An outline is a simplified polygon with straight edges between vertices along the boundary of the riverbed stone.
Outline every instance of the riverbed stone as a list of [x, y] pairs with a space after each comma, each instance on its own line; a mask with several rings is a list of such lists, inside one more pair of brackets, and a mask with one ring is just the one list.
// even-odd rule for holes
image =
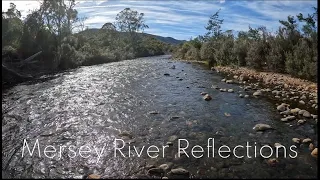
[[243, 94], [239, 94], [239, 97], [242, 98], [245, 96]]
[[211, 96], [207, 94], [204, 96], [203, 95], [203, 99], [207, 101], [208, 101], [212, 100]]
[[170, 163], [161, 164], [159, 167], [159, 168], [165, 170], [163, 171], [167, 171], [170, 170], [173, 165], [174, 164], [170, 162]]
[[185, 170], [187, 169], [181, 168], [177, 168], [175, 169], [171, 169], [171, 171], [167, 174], [174, 175], [180, 175], [184, 176], [189, 177], [189, 173], [190, 175], [189, 171]]
[[303, 105], [305, 105], [305, 102], [302, 100], [300, 100], [299, 103]]
[[226, 82], [226, 79], [222, 79], [221, 82]]
[[302, 114], [303, 117], [310, 118], [311, 116], [310, 112], [306, 111]]
[[258, 131], [262, 131], [270, 129], [272, 129], [272, 127], [271, 126], [267, 124], [261, 124], [263, 123], [259, 124], [256, 124], [253, 128], [253, 130]]
[[303, 139], [302, 142], [303, 143], [308, 144], [306, 143], [311, 143], [313, 141], [309, 138], [305, 138], [307, 139]]
[[310, 143], [309, 146], [309, 150], [312, 151], [314, 150], [314, 146], [313, 143]]
[[292, 138], [292, 141], [295, 143], [299, 144], [300, 143], [300, 139], [298, 138]]
[[235, 91], [232, 89], [228, 89], [229, 94], [230, 93], [233, 93]]
[[240, 82], [241, 81], [245, 81], [249, 80], [249, 77], [247, 75], [243, 74], [242, 73], [239, 77]]
[[294, 116], [288, 116], [284, 118], [281, 118], [281, 121], [285, 122], [294, 120], [296, 117]]
[[284, 103], [280, 104], [278, 107], [277, 105], [277, 110], [282, 112], [283, 111], [287, 110], [288, 106], [286, 103]]
[[302, 109], [296, 108], [290, 110], [291, 114], [295, 114], [294, 115], [298, 114], [298, 112]]
[[169, 137], [168, 140], [170, 142], [174, 142], [178, 137], [175, 135], [173, 135]]
[[318, 150], [318, 148], [315, 148], [311, 153], [312, 156], [316, 158], [317, 158]]
[[301, 125], [305, 123], [307, 121], [305, 120], [301, 119], [297, 121], [297, 125]]
[[244, 95], [245, 98], [248, 98], [250, 96], [248, 95]]
[[231, 80], [226, 80], [227, 85], [228, 84], [231, 84], [235, 81]]
[[153, 168], [149, 169], [147, 174], [152, 175], [161, 176], [164, 172], [164, 170], [160, 168]]
[[220, 92], [226, 92], [228, 90], [224, 88], [222, 88], [221, 87]]
[[258, 90], [259, 91], [254, 92], [253, 95], [254, 96], [261, 96], [262, 94], [262, 92]]

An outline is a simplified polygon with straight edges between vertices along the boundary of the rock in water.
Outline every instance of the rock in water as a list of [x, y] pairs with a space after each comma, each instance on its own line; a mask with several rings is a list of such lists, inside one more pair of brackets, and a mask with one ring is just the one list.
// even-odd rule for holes
[[293, 120], [297, 117], [294, 116], [287, 116], [289, 117], [281, 118], [281, 121], [285, 122]]
[[262, 131], [270, 129], [272, 129], [272, 127], [270, 125], [266, 124], [256, 124], [253, 128], [253, 130], [258, 131]]
[[294, 143], [298, 143], [299, 144], [300, 143], [300, 139], [298, 138], [293, 138], [292, 140]]
[[189, 176], [189, 171], [186, 170], [182, 168], [175, 168], [177, 169], [172, 169], [169, 173], [169, 174], [174, 175], [178, 175]]
[[233, 80], [226, 80], [226, 83], [231, 84], [233, 83]]
[[308, 144], [306, 143], [311, 143], [313, 141], [309, 138], [305, 138], [307, 139], [303, 139], [302, 143]]
[[288, 105], [284, 103], [280, 104], [282, 105], [277, 106], [277, 110], [282, 112], [287, 110]]
[[259, 91], [254, 92], [253, 95], [254, 96], [261, 96], [262, 94], [262, 92], [258, 90]]
[[318, 148], [315, 148], [311, 153], [311, 154], [313, 157], [317, 158]]
[[152, 168], [148, 170], [148, 174], [150, 175], [154, 175], [161, 176], [162, 173], [163, 175], [164, 171], [164, 170], [160, 168]]
[[301, 125], [305, 123], [306, 121], [307, 120], [300, 119], [299, 121], [298, 119], [297, 125]]
[[230, 93], [233, 93], [235, 91], [232, 89], [228, 89], [229, 94]]
[[205, 95], [209, 93], [206, 92], [201, 92], [201, 95]]
[[207, 95], [203, 96], [203, 99], [207, 101], [210, 101], [212, 99], [210, 95], [206, 94]]

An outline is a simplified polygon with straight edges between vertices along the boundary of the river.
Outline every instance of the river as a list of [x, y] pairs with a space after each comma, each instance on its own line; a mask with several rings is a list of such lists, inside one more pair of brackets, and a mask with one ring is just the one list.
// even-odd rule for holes
[[[124, 178], [147, 177], [148, 168], [166, 164], [171, 168], [183, 168], [190, 173], [190, 177], [203, 178], [317, 178], [317, 159], [311, 156], [307, 145], [296, 145], [297, 156], [293, 158], [287, 157], [279, 157], [275, 166], [270, 166], [265, 158], [260, 156], [248, 158], [245, 154], [245, 147], [238, 151], [238, 155], [245, 155], [241, 159], [232, 155], [225, 159], [220, 157], [216, 153], [214, 157], [207, 153], [208, 138], [214, 138], [216, 152], [220, 145], [226, 145], [232, 148], [238, 145], [246, 146], [247, 142], [252, 146], [274, 145], [277, 141], [287, 148], [287, 156], [290, 152], [289, 147], [293, 145], [292, 138], [311, 138], [317, 145], [317, 131], [314, 124], [308, 122], [300, 126], [295, 126], [296, 122], [286, 123], [280, 121], [281, 116], [277, 111], [275, 103], [263, 97], [257, 98], [252, 97], [252, 90], [241, 94], [249, 94], [250, 98], [240, 98], [238, 91], [244, 91], [236, 84], [228, 84], [221, 82], [222, 76], [203, 65], [176, 61], [171, 60], [169, 55], [136, 59], [79, 68], [54, 75], [48, 80], [20, 84], [4, 91], [2, 95], [2, 171], [7, 177], [18, 178], [82, 178], [90, 174], [96, 174], [104, 178]], [[153, 145], [160, 147], [165, 146], [168, 141], [172, 141], [173, 145], [166, 149], [164, 155], [160, 149], [157, 159], [149, 157], [145, 148], [140, 158], [136, 153], [133, 146], [139, 149]], [[125, 148], [131, 147], [131, 157], [128, 156], [129, 149], [123, 149], [124, 157], [119, 153], [114, 155], [114, 144], [116, 138], [121, 139], [128, 143]], [[189, 158], [185, 155], [180, 157], [176, 156], [179, 139], [185, 139], [190, 143], [186, 151]], [[42, 153], [40, 158], [36, 147], [32, 156], [26, 151], [22, 158], [23, 141], [26, 140], [31, 151], [37, 139]], [[74, 157], [70, 156], [70, 151], [65, 150], [72, 145], [75, 149], [81, 146], [91, 147], [91, 152], [81, 156], [75, 150]], [[274, 129], [262, 132], [257, 132], [252, 129], [258, 123], [270, 124]], [[195, 158], [191, 153], [191, 148], [196, 145], [202, 146], [204, 150], [202, 158]], [[223, 88], [233, 88], [234, 93], [222, 92], [210, 87], [216, 85]], [[49, 146], [55, 147], [56, 151], [44, 155], [43, 149]], [[212, 101], [205, 101], [200, 92], [207, 92], [212, 97]], [[99, 159], [93, 147], [104, 151]], [[263, 152], [268, 156], [270, 149], [265, 148]]]

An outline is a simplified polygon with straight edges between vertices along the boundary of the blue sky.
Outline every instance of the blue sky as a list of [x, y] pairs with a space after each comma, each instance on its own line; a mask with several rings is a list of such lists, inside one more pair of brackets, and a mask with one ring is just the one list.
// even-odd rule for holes
[[[304, 14], [313, 13], [313, 6], [317, 7], [317, 0], [305, 0], [301, 1], [295, 0], [287, 1], [289, 0], [270, 0], [266, 1], [262, 0], [250, 0], [252, 1], [236, 0], [178, 0], [174, 1], [164, 0], [113, 0], [97, 1], [93, 0], [89, 1], [80, 0], [75, 8], [79, 11], [79, 16], [83, 16], [88, 17], [84, 24], [90, 28], [101, 28], [104, 23], [109, 22], [114, 22], [117, 14], [122, 10], [127, 7], [145, 14], [146, 24], [150, 27], [145, 32], [166, 37], [171, 37], [182, 40], [187, 40], [191, 37], [196, 37], [199, 35], [204, 35], [206, 31], [205, 27], [210, 16], [220, 9], [219, 17], [225, 19], [221, 29], [225, 30], [231, 29], [236, 31], [247, 30], [249, 25], [253, 27], [264, 25], [271, 31], [276, 31], [280, 24], [278, 20], [285, 20], [288, 15], [295, 15], [301, 12]], [[17, 9], [21, 11], [24, 18], [29, 10], [39, 7], [38, 1], [12, 1], [6, 0], [2, 2], [2, 10], [6, 10], [9, 6], [9, 2], [13, 2], [17, 5]]]

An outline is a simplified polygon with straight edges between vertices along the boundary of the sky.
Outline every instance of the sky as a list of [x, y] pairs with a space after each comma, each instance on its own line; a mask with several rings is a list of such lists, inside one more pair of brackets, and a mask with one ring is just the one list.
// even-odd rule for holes
[[[83, 0], [77, 1], [76, 8], [80, 17], [87, 17], [84, 25], [93, 28], [101, 28], [104, 23], [109, 22], [114, 22], [117, 14], [123, 9], [128, 7], [141, 13], [144, 13], [145, 23], [150, 27], [143, 32], [168, 37], [172, 37], [181, 40], [187, 40], [206, 33], [205, 26], [206, 26], [210, 16], [220, 9], [219, 17], [223, 20], [222, 30], [247, 31], [250, 24], [251, 27], [266, 26], [269, 31], [276, 31], [280, 25], [278, 20], [286, 20], [288, 15], [297, 15], [298, 13], [307, 14], [311, 14], [314, 12], [312, 7], [317, 7], [317, 0], [253, 0], [249, 1], [241, 0], [177, 0], [173, 1], [167, 0], [110, 0], [99, 1], [93, 0], [87, 1]], [[39, 2], [35, 0], [31, 1], [2, 0], [2, 10], [5, 11], [8, 9], [10, 2], [15, 2], [17, 9], [22, 12], [22, 17], [26, 17], [29, 11], [39, 7]]]

